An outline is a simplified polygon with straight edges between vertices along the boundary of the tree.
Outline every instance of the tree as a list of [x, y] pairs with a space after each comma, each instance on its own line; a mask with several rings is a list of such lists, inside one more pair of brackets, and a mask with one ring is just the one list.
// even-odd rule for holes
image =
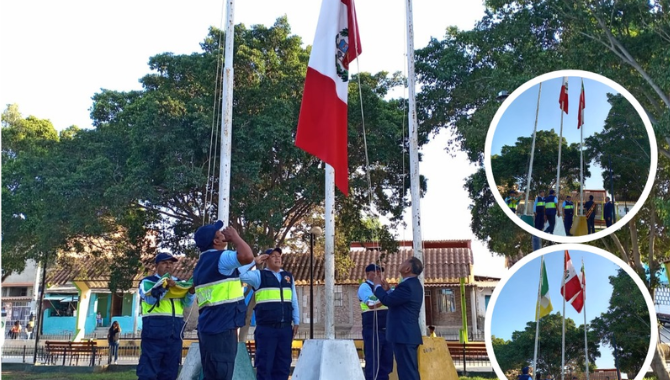
[[[612, 106], [605, 121], [603, 131], [586, 138], [585, 143], [586, 149], [590, 151], [596, 161], [604, 170], [602, 174], [604, 189], [610, 189], [611, 184], [616, 188], [615, 193], [619, 195], [616, 201], [636, 201], [640, 197], [648, 178], [651, 159], [649, 136], [638, 114], [629, 102], [621, 95], [614, 95], [608, 94], [608, 101]], [[613, 174], [611, 182], [609, 172], [610, 162]]]
[[[561, 373], [562, 351], [562, 316], [558, 313], [543, 316], [540, 323], [538, 361], [535, 371], [544, 374], [551, 374], [557, 377]], [[504, 372], [530, 365], [533, 361], [536, 329], [536, 321], [529, 321], [524, 330], [513, 332], [511, 340], [506, 342], [498, 338], [493, 348], [497, 360]], [[584, 326], [577, 326], [572, 319], [568, 318], [565, 322], [565, 364], [574, 368], [585, 368], [584, 337]], [[589, 329], [587, 333], [588, 341], [589, 365], [591, 369], [595, 369], [595, 359], [600, 356], [598, 340], [594, 331]]]
[[648, 353], [650, 339], [651, 321], [647, 305], [632, 278], [624, 270], [619, 269], [616, 276], [610, 276], [609, 280], [613, 288], [608, 310], [593, 320], [592, 325], [600, 342], [612, 347], [614, 353], [618, 358], [620, 369], [624, 372], [638, 374]]

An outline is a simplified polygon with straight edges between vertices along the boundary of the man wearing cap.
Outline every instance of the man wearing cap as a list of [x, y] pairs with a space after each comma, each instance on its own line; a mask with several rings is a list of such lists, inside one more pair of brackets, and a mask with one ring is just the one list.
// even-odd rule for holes
[[505, 198], [505, 202], [508, 206], [514, 215], [515, 214], [516, 214], [519, 200], [517, 191], [515, 190], [509, 190], [508, 195], [509, 196]]
[[545, 203], [544, 190], [540, 190], [538, 196], [535, 201], [533, 207], [534, 217], [534, 224], [535, 228], [542, 231], [544, 227], [546, 219], [545, 212]]
[[179, 260], [167, 253], [161, 252], [155, 257], [156, 270], [155, 274], [144, 278], [139, 285], [139, 294], [141, 299], [142, 319], [141, 344], [141, 354], [136, 372], [139, 380], [177, 379], [182, 350], [182, 331], [184, 326], [183, 313], [184, 308], [191, 306], [195, 298], [195, 290], [192, 286], [183, 298], [165, 298], [169, 287], [175, 286], [175, 282], [180, 280], [173, 276], [167, 279], [167, 287], [160, 286], [152, 289], [152, 283], [157, 283], [165, 274], [173, 272], [173, 264]]
[[[545, 212], [549, 225], [544, 232], [551, 234], [553, 234], [556, 222], [557, 213], [558, 201], [557, 197], [555, 196], [555, 192], [553, 189], [549, 191], [549, 196], [545, 198]], [[558, 217], [560, 217], [560, 212], [558, 212]]]
[[375, 379], [382, 380], [387, 380], [393, 369], [393, 348], [391, 343], [386, 340], [386, 323], [388, 308], [381, 303], [374, 294], [374, 278], [377, 274], [381, 277], [382, 268], [374, 264], [369, 264], [365, 269], [366, 280], [359, 286], [358, 295], [362, 312], [362, 332], [364, 344], [365, 368], [365, 380], [371, 380]]
[[388, 306], [386, 340], [393, 345], [393, 351], [397, 365], [397, 372], [399, 380], [420, 380], [418, 365], [418, 346], [423, 343], [419, 320], [419, 314], [423, 303], [424, 295], [423, 286], [417, 277], [423, 272], [423, 263], [418, 259], [412, 256], [401, 264], [399, 270], [402, 280], [394, 290], [390, 291], [389, 284], [378, 275], [374, 276], [374, 293], [384, 306]]
[[566, 234], [566, 236], [572, 236], [570, 231], [572, 227], [574, 215], [574, 203], [573, 203], [570, 195], [568, 195], [562, 205], [563, 213], [564, 217], [563, 221]]
[[[198, 248], [201, 252], [199, 260], [194, 269], [193, 278], [199, 308], [198, 333], [202, 366], [205, 380], [232, 380], [237, 347], [237, 328], [245, 325], [246, 308], [242, 285], [239, 279], [239, 267], [253, 262], [254, 258], [251, 248], [238, 234], [236, 230], [229, 226], [222, 230], [223, 224], [220, 220], [215, 223], [200, 227], [194, 234], [194, 239]], [[226, 250], [228, 242], [234, 243], [238, 251]]]
[[254, 288], [256, 303], [255, 310], [256, 326], [254, 334], [256, 347], [255, 362], [257, 380], [288, 380], [292, 359], [292, 341], [299, 328], [300, 318], [298, 303], [293, 274], [282, 269], [282, 250], [279, 248], [267, 249], [265, 253], [254, 260], [258, 264], [266, 262], [266, 268], [262, 270], [248, 270], [254, 265], [240, 267], [240, 279]]

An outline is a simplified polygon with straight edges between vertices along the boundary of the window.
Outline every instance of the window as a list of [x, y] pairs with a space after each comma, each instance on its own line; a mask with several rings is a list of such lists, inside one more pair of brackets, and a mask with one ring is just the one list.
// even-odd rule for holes
[[343, 306], [343, 293], [342, 286], [340, 285], [335, 285], [334, 290], [334, 306], [336, 307], [340, 306], [339, 307]]
[[2, 290], [2, 296], [5, 297], [23, 297], [28, 296], [28, 288], [26, 287], [3, 287]]
[[452, 289], [441, 289], [438, 298], [438, 309], [439, 313], [451, 313], [456, 311], [455, 304], [455, 297]]

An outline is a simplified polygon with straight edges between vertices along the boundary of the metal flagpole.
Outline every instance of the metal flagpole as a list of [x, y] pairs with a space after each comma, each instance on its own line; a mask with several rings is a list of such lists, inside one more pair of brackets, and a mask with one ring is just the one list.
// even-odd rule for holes
[[531, 180], [534, 158], [534, 154], [536, 138], [536, 133], [538, 120], [541, 91], [542, 84], [540, 81], [538, 92], [538, 97], [536, 111], [536, 115], [534, 127], [532, 143], [531, 150], [531, 154], [528, 173], [526, 189], [525, 200], [525, 215], [529, 215], [529, 209], [528, 211], [529, 201], [530, 184]]
[[[584, 314], [584, 325], [585, 347], [585, 366], [586, 380], [589, 380], [589, 360], [588, 355], [587, 332], [586, 309], [586, 303], [585, 282], [582, 277], [582, 286], [583, 284], [582, 291], [583, 302]], [[584, 263], [582, 257], [582, 276], [585, 276], [585, 272]]]
[[334, 268], [335, 264], [334, 259], [335, 212], [334, 208], [335, 186], [335, 173], [334, 168], [330, 165], [326, 165], [325, 188], [325, 247], [324, 258], [326, 307], [325, 308], [325, 339], [335, 339], [334, 322]]
[[563, 302], [562, 323], [562, 350], [561, 373], [561, 380], [564, 380], [565, 368], [565, 300], [565, 283], [567, 272], [566, 254], [564, 251], [564, 268], [562, 282]]
[[540, 307], [540, 303], [541, 291], [543, 278], [542, 267], [543, 269], [544, 256], [541, 257], [539, 284], [538, 287], [538, 294], [536, 306], [536, 329], [535, 340], [534, 353], [533, 366], [534, 372], [536, 375], [538, 370], [537, 367], [538, 346], [539, 340], [539, 325], [540, 317], [539, 319]]
[[[410, 163], [410, 183], [412, 215], [413, 247], [413, 253], [415, 257], [423, 262], [423, 254], [422, 239], [420, 219], [420, 199], [419, 176], [418, 141], [415, 89], [415, 81], [413, 27], [412, 0], [406, 0], [407, 53], [408, 71], [408, 87], [409, 91], [408, 108], [409, 135]], [[422, 336], [426, 336], [425, 296], [419, 315], [419, 324]], [[422, 272], [418, 277], [423, 286], [424, 281], [424, 276]]]
[[561, 162], [562, 140], [563, 118], [564, 113], [562, 109], [561, 110], [560, 130], [559, 139], [558, 161], [557, 169], [557, 173], [556, 194], [557, 199], [559, 196], [560, 175], [561, 167], [560, 169]]
[[[583, 186], [584, 182], [583, 175], [583, 134], [584, 126], [583, 124], [578, 128], [580, 128], [580, 205], [579, 207], [580, 211], [580, 215], [583, 215]], [[582, 83], [581, 86], [583, 92], [583, 77], [581, 80]], [[583, 123], [583, 119], [582, 122]]]
[[230, 178], [231, 172], [232, 123], [233, 89], [234, 80], [233, 63], [234, 23], [234, 0], [227, 0], [227, 11], [225, 50], [223, 80], [222, 113], [221, 134], [220, 169], [219, 178], [218, 211], [218, 219], [222, 221], [224, 226], [228, 226], [229, 222]]

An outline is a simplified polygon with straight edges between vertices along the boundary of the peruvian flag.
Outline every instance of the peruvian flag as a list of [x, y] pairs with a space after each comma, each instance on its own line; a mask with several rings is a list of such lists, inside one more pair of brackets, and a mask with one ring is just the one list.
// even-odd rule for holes
[[571, 304], [575, 309], [578, 313], [580, 313], [584, 305], [585, 299], [585, 277], [584, 266], [582, 263], [581, 274], [581, 285], [582, 289], [578, 294], [571, 302]]
[[562, 111], [568, 114], [568, 77], [563, 77], [563, 81], [562, 83], [561, 90], [559, 98], [559, 105]]
[[295, 145], [332, 166], [335, 172], [335, 184], [344, 194], [348, 195], [347, 113], [347, 100], [349, 73], [349, 63], [362, 53], [353, 0], [323, 0], [307, 71], [303, 96], [297, 130]]
[[583, 79], [582, 77], [581, 86], [581, 91], [579, 103], [578, 125], [578, 130], [584, 123], [584, 117], [585, 99], [585, 95], [583, 83]]
[[571, 301], [582, 291], [582, 287], [580, 279], [578, 275], [575, 270], [569, 255], [569, 252], [566, 250], [564, 254], [564, 281], [560, 294], [564, 297], [566, 301]]

